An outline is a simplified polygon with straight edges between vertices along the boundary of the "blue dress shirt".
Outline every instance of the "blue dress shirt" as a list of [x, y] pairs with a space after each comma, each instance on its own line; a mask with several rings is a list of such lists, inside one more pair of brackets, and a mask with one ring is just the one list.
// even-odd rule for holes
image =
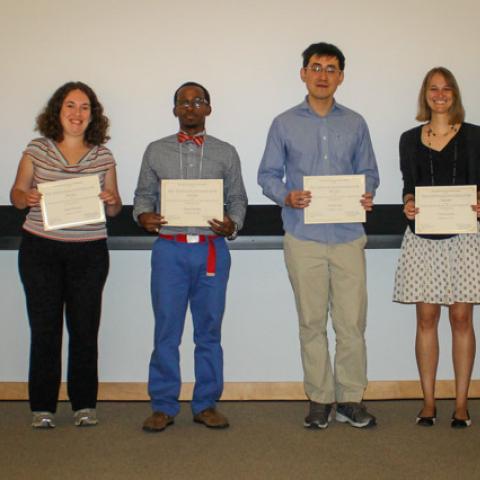
[[362, 223], [304, 225], [304, 210], [285, 206], [285, 198], [291, 190], [303, 190], [303, 177], [317, 175], [338, 175], [365, 174], [366, 191], [374, 194], [379, 184], [378, 168], [372, 146], [367, 124], [361, 115], [335, 102], [330, 112], [322, 117], [313, 111], [306, 98], [302, 103], [286, 111], [275, 118], [270, 129], [264, 154], [258, 171], [258, 182], [266, 196], [282, 207], [282, 217], [285, 231], [302, 240], [311, 240], [329, 244], [347, 243], [354, 240], [365, 234]]

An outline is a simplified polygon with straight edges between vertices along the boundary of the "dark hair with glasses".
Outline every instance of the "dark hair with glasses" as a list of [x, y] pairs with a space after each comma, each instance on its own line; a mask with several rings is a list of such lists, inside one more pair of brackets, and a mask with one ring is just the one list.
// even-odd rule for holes
[[345, 58], [343, 54], [339, 48], [334, 45], [323, 42], [312, 44], [302, 53], [303, 59], [303, 67], [306, 68], [307, 67], [312, 56], [324, 56], [335, 57], [338, 59], [339, 65], [340, 70], [343, 71], [345, 66]]
[[201, 89], [204, 93], [206, 103], [210, 104], [210, 95], [208, 91], [205, 87], [198, 83], [191, 81], [187, 82], [186, 82], [179, 87], [177, 89], [174, 94], [174, 106], [178, 105], [177, 104], [178, 94], [181, 89], [185, 87], [197, 87]]

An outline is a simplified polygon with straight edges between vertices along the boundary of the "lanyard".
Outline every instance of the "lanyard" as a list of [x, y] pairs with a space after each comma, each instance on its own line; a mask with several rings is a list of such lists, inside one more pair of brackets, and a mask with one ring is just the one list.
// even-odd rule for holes
[[[184, 179], [184, 170], [183, 151], [183, 147], [184, 143], [179, 143], [179, 151], [180, 171], [181, 179]], [[202, 178], [203, 164], [204, 148], [204, 144], [202, 144], [201, 147], [199, 163], [199, 171], [198, 178], [200, 179]], [[195, 157], [197, 157], [198, 147], [193, 147], [195, 148], [194, 153], [195, 153]]]

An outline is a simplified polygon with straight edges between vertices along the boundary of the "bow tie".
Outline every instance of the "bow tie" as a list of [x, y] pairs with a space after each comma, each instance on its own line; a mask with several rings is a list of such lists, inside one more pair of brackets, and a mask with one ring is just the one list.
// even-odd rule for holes
[[183, 143], [187, 141], [191, 141], [197, 145], [198, 146], [204, 145], [203, 144], [205, 140], [205, 139], [204, 135], [191, 136], [181, 131], [177, 134], [177, 140], [179, 143]]

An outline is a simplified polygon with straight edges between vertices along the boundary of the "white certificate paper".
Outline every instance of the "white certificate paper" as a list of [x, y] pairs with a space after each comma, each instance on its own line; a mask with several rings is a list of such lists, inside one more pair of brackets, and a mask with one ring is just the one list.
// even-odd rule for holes
[[208, 220], [216, 219], [223, 221], [224, 214], [223, 191], [223, 179], [182, 179], [180, 180], [161, 180], [161, 214], [168, 223], [168, 226], [203, 227], [209, 227]]
[[304, 209], [304, 220], [305, 224], [348, 223], [366, 222], [366, 214], [364, 208], [360, 203], [362, 195], [365, 193], [365, 175], [334, 175], [332, 176], [304, 176], [304, 190], [310, 191], [312, 196], [310, 205]]
[[472, 210], [471, 206], [477, 204], [477, 189], [476, 185], [467, 185], [463, 186], [449, 186], [415, 187], [415, 206], [419, 209], [419, 213], [415, 217], [415, 232], [421, 234], [444, 234], [477, 233], [477, 219], [476, 212]]
[[40, 204], [44, 225], [44, 229], [47, 231], [101, 222], [105, 222], [105, 212], [103, 203], [99, 197], [101, 191], [99, 177], [96, 175], [89, 175], [76, 178], [42, 183], [37, 185], [38, 190], [42, 195]]

